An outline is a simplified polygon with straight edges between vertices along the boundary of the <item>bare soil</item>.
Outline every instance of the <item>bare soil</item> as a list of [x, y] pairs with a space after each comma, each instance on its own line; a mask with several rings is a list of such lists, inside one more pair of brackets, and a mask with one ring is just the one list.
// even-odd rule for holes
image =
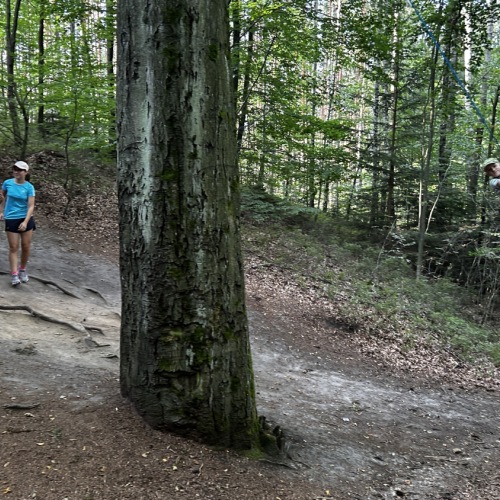
[[[34, 310], [75, 325], [75, 329], [31, 316], [25, 311], [0, 311], [0, 495], [14, 499], [75, 500], [154, 499], [187, 498], [270, 500], [301, 499], [463, 499], [486, 500], [499, 498], [500, 404], [496, 388], [485, 389], [441, 374], [425, 378], [419, 372], [388, 366], [387, 359], [361, 350], [352, 331], [336, 323], [328, 308], [314, 308], [298, 294], [284, 294], [282, 280], [265, 281], [253, 263], [247, 263], [247, 294], [259, 414], [282, 427], [287, 437], [287, 454], [279, 459], [250, 460], [229, 450], [216, 450], [196, 442], [150, 429], [136, 414], [130, 404], [120, 396], [118, 383], [120, 300], [116, 234], [99, 232], [99, 217], [79, 232], [73, 223], [78, 213], [53, 219], [41, 203], [38, 229], [34, 234], [29, 283], [12, 289], [8, 274], [0, 274], [0, 306], [29, 305]], [[6, 237], [0, 238], [0, 271], [7, 272]], [[65, 223], [74, 230], [70, 234], [64, 230]], [[52, 281], [57, 287], [34, 278]]]

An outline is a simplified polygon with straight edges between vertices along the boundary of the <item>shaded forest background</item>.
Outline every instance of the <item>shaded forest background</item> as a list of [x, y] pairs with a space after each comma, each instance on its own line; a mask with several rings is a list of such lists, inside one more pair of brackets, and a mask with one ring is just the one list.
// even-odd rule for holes
[[[497, 144], [478, 117], [410, 5], [401, 0], [294, 0], [232, 1], [228, 12], [231, 29], [231, 58], [237, 113], [236, 127], [245, 223], [254, 228], [274, 222], [286, 229], [288, 240], [309, 252], [309, 264], [332, 285], [332, 297], [348, 283], [350, 290], [344, 313], [347, 322], [361, 319], [360, 304], [372, 308], [363, 321], [378, 323], [408, 321], [408, 349], [415, 331], [424, 330], [443, 337], [444, 344], [468, 356], [473, 351], [500, 365], [500, 351], [494, 322], [500, 284], [498, 198], [488, 190], [480, 164], [486, 157], [498, 155]], [[33, 183], [61, 190], [60, 202], [53, 205], [64, 217], [82, 217], [80, 200], [108, 189], [116, 167], [115, 92], [115, 0], [7, 0], [0, 5], [1, 34], [0, 99], [0, 151], [3, 157], [33, 158]], [[418, 9], [494, 132], [497, 119], [500, 79], [498, 16], [500, 5], [492, 1], [418, 2]], [[332, 251], [345, 263], [343, 272], [329, 275], [323, 258]], [[261, 247], [272, 242], [273, 235], [258, 231]], [[42, 150], [60, 159], [45, 163]], [[217, 47], [209, 46], [208, 55], [216, 56]]]

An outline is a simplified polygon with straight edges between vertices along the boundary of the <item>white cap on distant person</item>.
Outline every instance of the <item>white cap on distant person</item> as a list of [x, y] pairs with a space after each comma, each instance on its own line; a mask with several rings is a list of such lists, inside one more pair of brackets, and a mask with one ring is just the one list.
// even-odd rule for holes
[[494, 165], [499, 162], [497, 158], [487, 158], [482, 164], [482, 168], [486, 171], [489, 169], [486, 167], [490, 167], [490, 165]]
[[18, 168], [24, 170], [29, 171], [29, 167], [28, 164], [22, 161], [17, 161], [14, 165]]

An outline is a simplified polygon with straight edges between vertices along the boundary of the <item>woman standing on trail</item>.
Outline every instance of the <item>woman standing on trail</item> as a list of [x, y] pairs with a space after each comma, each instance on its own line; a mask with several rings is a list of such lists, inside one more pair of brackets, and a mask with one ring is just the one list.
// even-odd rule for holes
[[[5, 229], [9, 245], [9, 260], [11, 271], [11, 284], [15, 286], [29, 281], [26, 268], [30, 252], [30, 248], [33, 231], [36, 227], [33, 217], [35, 198], [35, 189], [29, 181], [30, 177], [28, 164], [22, 161], [17, 161], [13, 167], [13, 179], [6, 180], [2, 186], [2, 195], [3, 199], [0, 205], [0, 220], [5, 220]], [[19, 240], [21, 240], [21, 261], [18, 269], [18, 258]]]

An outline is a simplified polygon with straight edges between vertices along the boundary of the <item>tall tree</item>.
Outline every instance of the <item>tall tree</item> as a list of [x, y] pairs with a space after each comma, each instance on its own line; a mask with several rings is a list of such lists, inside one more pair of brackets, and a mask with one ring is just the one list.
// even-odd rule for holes
[[240, 251], [238, 177], [236, 161], [235, 113], [229, 47], [227, 2], [223, 0], [179, 0], [175, 2], [123, 0], [118, 10], [117, 128], [118, 132], [119, 192], [123, 318], [121, 336], [121, 386], [123, 395], [131, 399], [145, 419], [154, 427], [185, 431], [219, 445], [246, 448], [257, 446], [259, 435], [245, 306], [242, 260]]
[[44, 113], [43, 94], [44, 76], [45, 62], [44, 57], [45, 47], [44, 43], [45, 29], [45, 11], [44, 0], [40, 0], [39, 5], [39, 17], [38, 40], [38, 90], [39, 96], [38, 115], [37, 122], [43, 134]]
[[17, 109], [17, 93], [15, 75], [16, 43], [20, 8], [21, 4], [21, 0], [16, 0], [14, 10], [12, 13], [11, 0], [7, 0], [6, 5], [6, 20], [5, 29], [6, 51], [7, 87], [7, 95], [9, 112], [11, 120], [13, 137], [16, 144], [20, 146], [23, 142], [19, 125], [19, 119]]

